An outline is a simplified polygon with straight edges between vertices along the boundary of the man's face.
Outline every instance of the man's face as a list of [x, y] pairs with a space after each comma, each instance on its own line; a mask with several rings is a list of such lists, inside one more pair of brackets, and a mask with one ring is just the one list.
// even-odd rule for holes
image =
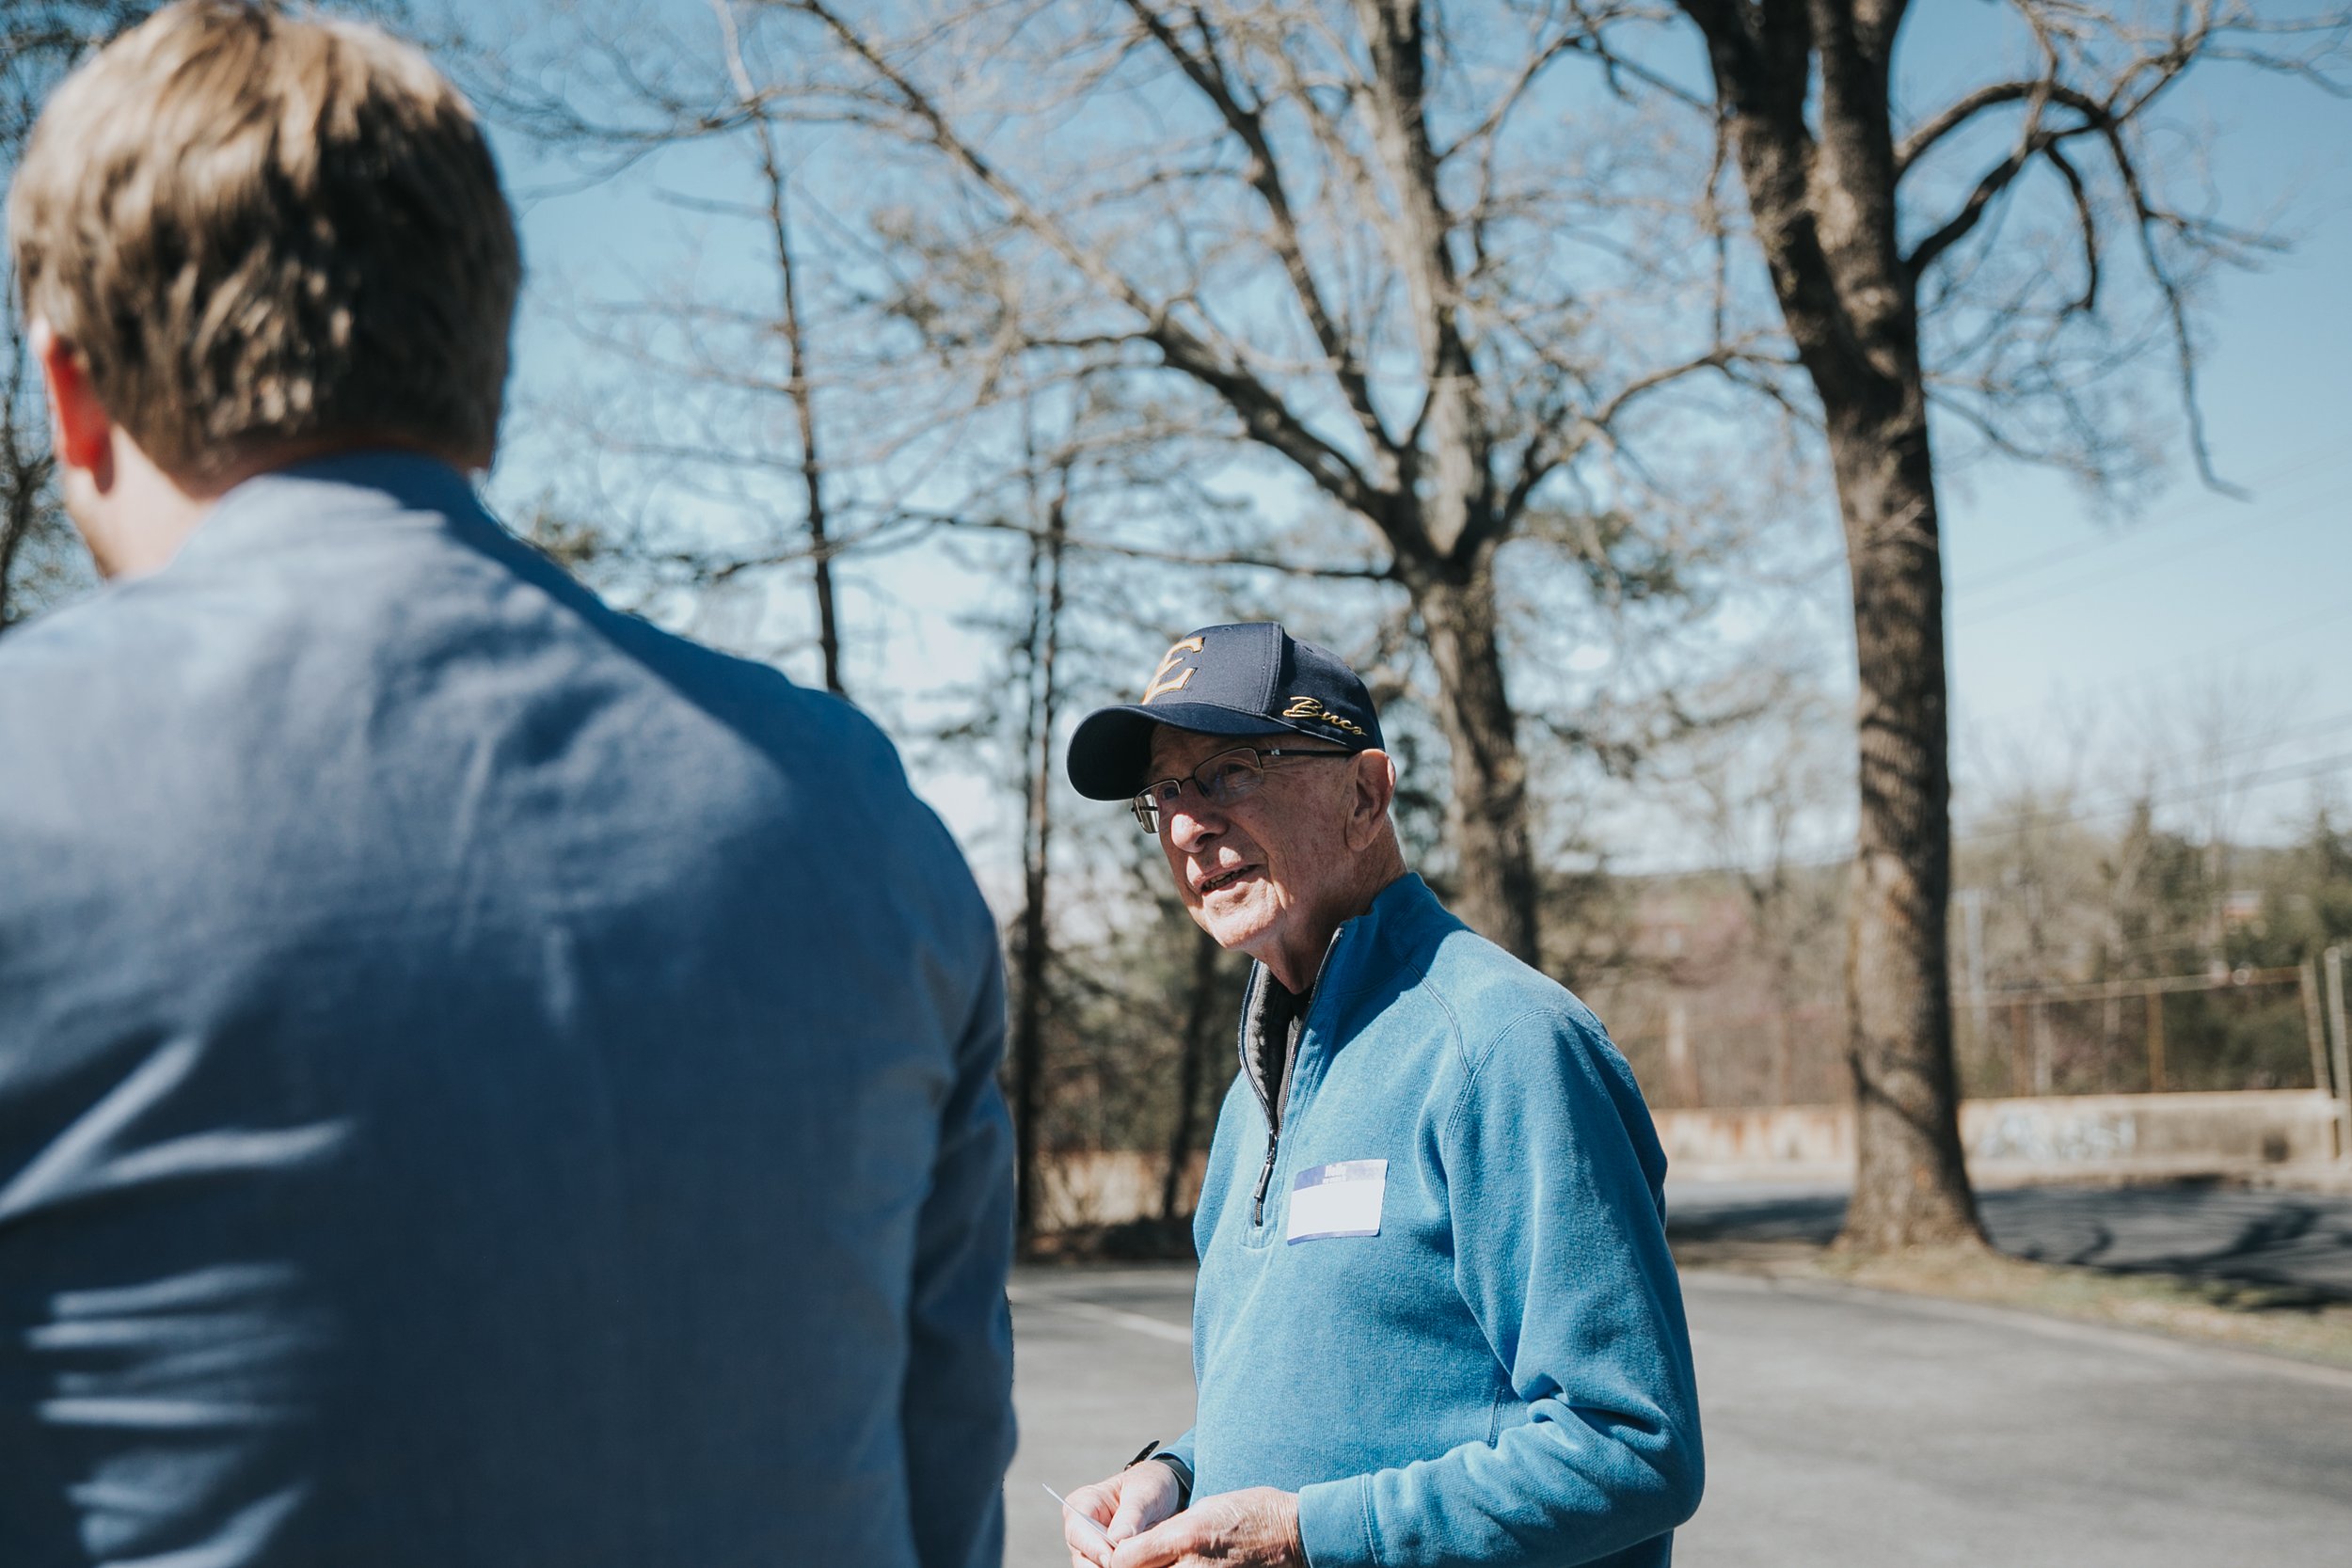
[[1276, 762], [1257, 790], [1222, 807], [1206, 800], [1188, 776], [1202, 761], [1236, 747], [1337, 752], [1313, 738], [1285, 732], [1248, 737], [1201, 735], [1162, 727], [1155, 732], [1148, 778], [1187, 780], [1175, 801], [1160, 806], [1159, 838], [1183, 899], [1198, 924], [1224, 948], [1258, 955], [1315, 922], [1317, 911], [1346, 895], [1352, 854], [1344, 840], [1344, 825], [1353, 759]]

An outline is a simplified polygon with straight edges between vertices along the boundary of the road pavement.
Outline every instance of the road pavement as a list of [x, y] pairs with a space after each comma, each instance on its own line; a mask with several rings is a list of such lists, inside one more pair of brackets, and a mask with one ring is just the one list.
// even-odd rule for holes
[[1193, 1273], [1187, 1266], [1115, 1269], [1031, 1269], [1019, 1272], [1012, 1291], [1015, 1331], [1015, 1394], [1022, 1434], [1007, 1481], [1008, 1568], [1045, 1568], [1069, 1561], [1060, 1541], [1059, 1511], [1040, 1483], [1065, 1494], [1120, 1468], [1148, 1439], [1173, 1439], [1192, 1423], [1193, 1395], [1189, 1323]]
[[[2217, 1182], [2187, 1181], [2132, 1187], [2043, 1186], [1981, 1191], [1979, 1202], [1992, 1238], [2005, 1252], [2038, 1261], [2248, 1281], [2301, 1288], [2320, 1295], [2352, 1300], [2352, 1196], [2240, 1188]], [[1835, 1236], [1845, 1212], [1843, 1186], [1669, 1182], [1670, 1229], [1677, 1240], [1805, 1241], [1825, 1243]]]
[[[2352, 1562], [2352, 1374], [1996, 1309], [1707, 1271], [1684, 1275], [1708, 1445], [1708, 1486], [1700, 1515], [1677, 1537], [1679, 1568], [2211, 1568], [2224, 1564], [2321, 1565]], [[1173, 1436], [1190, 1418], [1189, 1269], [1174, 1267], [1024, 1270], [1015, 1282], [1016, 1387], [1024, 1436], [1008, 1485], [1008, 1568], [1062, 1564], [1057, 1513], [1038, 1482], [1065, 1491], [1122, 1465], [1146, 1438]]]

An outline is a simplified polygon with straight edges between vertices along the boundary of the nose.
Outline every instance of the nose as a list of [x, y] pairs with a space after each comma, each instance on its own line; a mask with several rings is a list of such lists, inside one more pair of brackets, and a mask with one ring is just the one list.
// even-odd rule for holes
[[1194, 784], [1187, 781], [1181, 789], [1176, 800], [1161, 808], [1170, 844], [1181, 852], [1193, 853], [1212, 841], [1224, 830], [1227, 823], [1223, 814], [1204, 798]]

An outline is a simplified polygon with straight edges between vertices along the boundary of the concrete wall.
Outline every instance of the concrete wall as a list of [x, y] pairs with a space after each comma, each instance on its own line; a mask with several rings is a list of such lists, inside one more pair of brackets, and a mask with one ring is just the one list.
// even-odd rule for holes
[[[2118, 1174], [2238, 1170], [2271, 1165], [2322, 1164], [2340, 1158], [2337, 1103], [2316, 1090], [2025, 1098], [1963, 1101], [1961, 1112], [1962, 1137], [1972, 1174], [1980, 1179], [2111, 1171]], [[1798, 1106], [1754, 1109], [1674, 1110], [1657, 1113], [1660, 1134], [1677, 1175], [1697, 1179], [1780, 1175], [1807, 1178], [1847, 1172], [1853, 1158], [1853, 1118], [1848, 1106]]]
[[[1993, 1184], [2057, 1176], [2189, 1174], [2320, 1164], [2338, 1160], [2338, 1102], [2315, 1090], [2031, 1098], [1963, 1101], [1961, 1127], [1972, 1177]], [[1656, 1122], [1675, 1176], [1691, 1180], [1835, 1180], [1850, 1176], [1853, 1158], [1853, 1116], [1845, 1106], [1791, 1106], [1757, 1109], [1670, 1110], [1656, 1113]], [[1046, 1229], [1120, 1223], [1157, 1212], [1163, 1161], [1147, 1154], [1110, 1151], [1065, 1155], [1047, 1164], [1041, 1216]], [[1199, 1191], [1205, 1158], [1197, 1156], [1180, 1195], [1180, 1208], [1188, 1208]]]

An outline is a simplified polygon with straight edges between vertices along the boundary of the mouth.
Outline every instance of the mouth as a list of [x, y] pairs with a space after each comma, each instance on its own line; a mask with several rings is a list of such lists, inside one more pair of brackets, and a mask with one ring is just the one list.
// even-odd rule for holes
[[1196, 894], [1203, 898], [1232, 886], [1256, 870], [1255, 865], [1244, 864], [1228, 868], [1196, 881], [1195, 888]]

